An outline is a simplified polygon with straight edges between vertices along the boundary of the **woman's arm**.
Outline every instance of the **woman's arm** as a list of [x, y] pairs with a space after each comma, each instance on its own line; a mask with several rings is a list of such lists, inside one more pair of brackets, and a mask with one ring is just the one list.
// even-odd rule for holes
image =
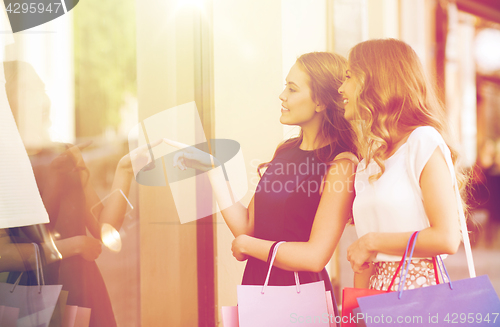
[[[329, 169], [324, 184], [324, 188], [314, 220], [309, 240], [305, 242], [288, 242], [281, 245], [275, 260], [275, 265], [280, 268], [292, 271], [311, 271], [318, 272], [322, 270], [330, 259], [336, 247], [351, 213], [354, 196], [354, 183], [355, 163], [347, 159], [341, 159], [334, 162]], [[271, 245], [274, 242], [259, 239], [245, 235], [241, 235], [234, 240], [232, 249], [235, 257], [239, 260], [244, 260], [248, 255], [266, 262]]]
[[[20, 271], [33, 270], [36, 268], [35, 257], [35, 252], [33, 244], [29, 243], [12, 243], [5, 229], [0, 229], [0, 272], [5, 271]], [[61, 254], [63, 259], [77, 255], [81, 255], [85, 260], [92, 261], [98, 258], [101, 252], [101, 245], [99, 241], [91, 237], [81, 235], [66, 239], [55, 241], [56, 246]], [[50, 250], [47, 245], [42, 243], [41, 246], [43, 247], [47, 264], [57, 261], [55, 257], [50, 254]]]
[[[460, 242], [460, 229], [456, 197], [450, 173], [443, 154], [440, 148], [436, 148], [422, 171], [420, 178], [420, 186], [422, 191], [424, 208], [431, 226], [420, 231], [415, 247], [414, 256], [419, 257], [430, 257], [442, 254], [454, 254], [458, 249]], [[405, 233], [369, 233], [361, 237], [349, 247], [347, 256], [355, 273], [360, 273], [367, 267], [365, 263], [379, 253], [402, 256], [412, 232]]]
[[225, 221], [232, 233], [235, 237], [242, 234], [252, 235], [254, 228], [254, 213], [253, 209], [254, 205], [253, 197], [248, 208], [239, 202], [235, 201], [233, 192], [230, 183], [226, 179], [222, 170], [220, 162], [214, 157], [208, 153], [202, 151], [193, 146], [189, 146], [185, 144], [167, 139], [162, 139], [165, 143], [180, 150], [174, 157], [174, 165], [182, 170], [189, 168], [193, 168], [208, 172], [208, 176], [217, 202], [221, 209], [221, 213]]
[[[147, 162], [149, 150], [148, 146], [144, 145], [132, 151], [121, 158], [117, 166], [110, 193], [105, 206], [101, 202], [101, 200], [92, 186], [89, 181], [88, 170], [84, 169], [85, 165], [78, 146], [72, 146], [69, 150], [75, 160], [77, 169], [79, 170], [86, 202], [85, 223], [91, 234], [96, 238], [101, 239], [101, 226], [106, 223], [111, 225], [118, 231], [121, 227], [129, 204], [126, 198], [129, 192], [134, 173], [132, 166], [132, 161], [137, 162]], [[152, 148], [162, 143], [161, 139], [151, 144]]]
[[253, 235], [254, 229], [254, 198], [253, 196], [248, 208], [239, 202], [235, 202], [231, 194], [233, 193], [229, 181], [226, 181], [223, 173], [221, 169], [213, 169], [208, 171], [209, 179], [217, 202], [220, 208], [222, 208], [221, 213], [227, 225], [235, 237], [244, 234], [249, 235]]
[[[86, 186], [85, 196], [89, 207], [99, 204], [98, 206], [94, 208], [87, 220], [87, 226], [98, 223], [94, 228], [94, 229], [98, 228], [99, 237], [100, 239], [100, 229], [103, 223], [107, 223], [111, 225], [117, 230], [121, 228], [126, 213], [129, 206], [127, 199], [133, 177], [133, 172], [130, 161], [129, 155], [125, 155], [118, 163], [109, 196], [106, 200], [106, 206], [102, 205], [100, 200], [92, 186]], [[97, 221], [94, 217], [94, 214], [98, 219]]]

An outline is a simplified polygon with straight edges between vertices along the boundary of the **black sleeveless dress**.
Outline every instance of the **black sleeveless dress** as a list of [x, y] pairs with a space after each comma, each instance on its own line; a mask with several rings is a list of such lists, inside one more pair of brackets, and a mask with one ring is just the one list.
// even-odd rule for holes
[[[323, 177], [327, 171], [329, 165], [320, 161], [313, 151], [301, 150], [298, 146], [282, 151], [272, 160], [257, 187], [254, 202], [254, 234], [256, 238], [273, 241], [308, 242], [314, 219], [321, 197], [319, 191]], [[245, 269], [242, 282], [243, 285], [263, 285], [266, 277], [268, 268], [267, 263], [249, 256]], [[301, 284], [324, 280], [326, 289], [331, 291], [335, 314], [338, 315], [336, 303], [332, 287], [327, 271], [323, 269], [320, 273], [305, 271], [298, 272]], [[295, 285], [294, 273], [273, 266], [270, 277], [269, 284], [278, 286]], [[337, 146], [334, 156], [346, 150]]]

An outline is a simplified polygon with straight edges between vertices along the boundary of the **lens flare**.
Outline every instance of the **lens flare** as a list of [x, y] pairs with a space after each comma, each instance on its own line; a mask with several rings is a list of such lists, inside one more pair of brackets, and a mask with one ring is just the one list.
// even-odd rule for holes
[[121, 249], [122, 245], [121, 238], [119, 233], [114, 227], [109, 224], [106, 223], [102, 225], [101, 232], [101, 239], [104, 245], [109, 249], [114, 252], [119, 252]]

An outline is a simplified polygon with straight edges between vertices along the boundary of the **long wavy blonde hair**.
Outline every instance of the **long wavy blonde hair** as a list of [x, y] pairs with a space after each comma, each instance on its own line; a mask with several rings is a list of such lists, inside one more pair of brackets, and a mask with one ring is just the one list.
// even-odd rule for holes
[[380, 173], [370, 176], [370, 181], [378, 180], [385, 170], [384, 159], [394, 148], [398, 141], [395, 136], [405, 135], [420, 126], [432, 126], [441, 134], [450, 149], [459, 187], [463, 190], [468, 178], [457, 168], [458, 152], [450, 145], [445, 115], [445, 110], [432, 85], [426, 77], [420, 61], [416, 53], [408, 44], [396, 39], [379, 39], [361, 42], [351, 49], [348, 59], [350, 72], [357, 78], [358, 84], [355, 93], [356, 118], [364, 122], [360, 127], [360, 153], [367, 163], [373, 159], [381, 169]]

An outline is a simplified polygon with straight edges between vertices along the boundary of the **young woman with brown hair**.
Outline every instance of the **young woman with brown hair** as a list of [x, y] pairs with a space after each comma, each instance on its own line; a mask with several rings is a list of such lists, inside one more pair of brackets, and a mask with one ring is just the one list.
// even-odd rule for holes
[[[315, 52], [305, 54], [299, 57], [286, 78], [286, 87], [279, 97], [282, 102], [280, 123], [288, 125], [297, 125], [301, 127], [300, 135], [281, 144], [277, 149], [272, 160], [258, 167], [267, 169], [263, 174], [248, 208], [239, 203], [229, 206], [221, 205], [224, 201], [217, 192], [218, 184], [225, 184], [224, 178], [218, 183], [210, 170], [211, 160], [204, 160], [219, 206], [223, 208], [222, 214], [235, 239], [232, 245], [233, 256], [240, 261], [247, 260], [242, 284], [263, 285], [268, 268], [266, 261], [272, 245], [277, 241], [288, 241], [280, 246], [275, 262], [276, 267], [270, 277], [269, 285], [295, 285], [294, 271], [298, 271], [301, 283], [324, 280], [326, 289], [333, 292], [329, 277], [324, 267], [330, 259], [351, 214], [352, 202], [354, 197], [353, 186], [355, 167], [357, 163], [355, 134], [344, 115], [342, 98], [336, 91], [341, 84], [346, 65], [346, 59], [333, 53]], [[175, 163], [181, 169], [204, 166], [192, 154], [178, 157]]]

